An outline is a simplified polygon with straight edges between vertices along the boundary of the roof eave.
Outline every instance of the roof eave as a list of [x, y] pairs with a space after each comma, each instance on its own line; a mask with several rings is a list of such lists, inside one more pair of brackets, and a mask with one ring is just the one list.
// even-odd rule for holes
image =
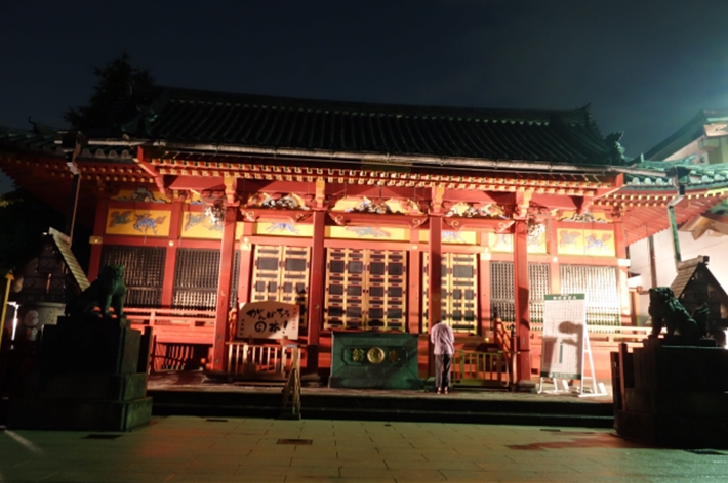
[[610, 165], [592, 165], [588, 166], [541, 161], [509, 160], [498, 159], [492, 160], [479, 158], [444, 156], [438, 156], [414, 154], [408, 155], [374, 152], [291, 148], [280, 148], [226, 144], [190, 143], [162, 140], [158, 140], [148, 143], [145, 147], [164, 149], [210, 152], [221, 155], [226, 154], [241, 154], [286, 157], [312, 158], [333, 160], [356, 160], [364, 163], [368, 162], [395, 165], [401, 164], [410, 165], [414, 163], [432, 165], [441, 167], [490, 169], [540, 171], [572, 173], [605, 174], [614, 171]]

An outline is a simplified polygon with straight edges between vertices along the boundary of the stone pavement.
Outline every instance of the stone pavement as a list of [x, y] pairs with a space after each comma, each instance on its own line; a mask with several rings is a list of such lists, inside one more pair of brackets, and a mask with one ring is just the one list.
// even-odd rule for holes
[[283, 421], [264, 419], [214, 419], [182, 416], [156, 417], [150, 426], [127, 433], [64, 432], [7, 430], [0, 432], [0, 482], [172, 482], [276, 482], [283, 483], [306, 482], [421, 482], [444, 481], [467, 482], [688, 482], [705, 481], [728, 482], [728, 452], [704, 450], [697, 452], [647, 447], [614, 437], [611, 430], [583, 430], [539, 427], [309, 420]]

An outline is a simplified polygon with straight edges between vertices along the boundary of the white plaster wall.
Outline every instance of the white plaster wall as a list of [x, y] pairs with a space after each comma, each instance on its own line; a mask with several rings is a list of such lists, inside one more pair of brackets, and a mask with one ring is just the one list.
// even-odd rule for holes
[[[710, 256], [709, 268], [724, 289], [728, 291], [728, 236], [711, 236], [708, 232], [695, 241], [690, 232], [679, 232], [682, 261], [701, 256]], [[649, 304], [649, 299], [646, 292], [651, 286], [649, 250], [648, 240], [646, 238], [630, 246], [630, 257], [631, 263], [630, 272], [640, 274], [642, 278], [643, 288], [646, 294], [639, 296], [637, 311], [638, 325], [645, 325], [649, 320], [648, 310]], [[670, 286], [677, 274], [674, 258], [674, 249], [671, 230], [667, 229], [654, 234], [655, 259], [657, 282], [657, 286]]]

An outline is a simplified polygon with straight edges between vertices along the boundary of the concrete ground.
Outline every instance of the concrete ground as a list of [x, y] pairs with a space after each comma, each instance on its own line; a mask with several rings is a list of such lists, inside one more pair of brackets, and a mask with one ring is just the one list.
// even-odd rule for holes
[[0, 431], [0, 482], [186, 482], [355, 482], [421, 482], [444, 481], [471, 482], [665, 482], [728, 481], [728, 452], [704, 450], [697, 452], [647, 447], [626, 441], [612, 435], [612, 431], [538, 427], [308, 420], [286, 421], [259, 419], [215, 419], [179, 416], [155, 417], [150, 426], [127, 433], [106, 433], [31, 431]]

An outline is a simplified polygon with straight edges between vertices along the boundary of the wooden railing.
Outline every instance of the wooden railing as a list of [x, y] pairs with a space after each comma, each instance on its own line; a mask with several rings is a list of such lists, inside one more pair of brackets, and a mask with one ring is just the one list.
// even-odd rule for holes
[[215, 311], [190, 310], [186, 309], [140, 308], [130, 308], [123, 309], [127, 317], [136, 328], [147, 326], [153, 327], [154, 335], [158, 343], [195, 344], [212, 344], [214, 335]]
[[229, 381], [240, 379], [279, 381], [285, 381], [290, 370], [294, 355], [299, 353], [298, 348], [292, 345], [285, 346], [272, 344], [266, 345], [256, 345], [241, 341], [227, 341], [228, 351], [228, 358], [227, 373]]
[[151, 327], [153, 334], [153, 341], [150, 364], [152, 371], [171, 370], [183, 370], [189, 368], [201, 368], [209, 359], [209, 348], [205, 349], [205, 345], [212, 347], [214, 335], [215, 311], [207, 311], [182, 309], [142, 308], [128, 307], [124, 309], [127, 318], [132, 321], [132, 327], [141, 330]]
[[459, 386], [482, 387], [498, 387], [505, 388], [509, 387], [511, 378], [509, 365], [502, 351], [490, 352], [467, 351], [460, 349], [457, 354], [453, 366], [454, 384]]
[[[652, 332], [652, 327], [648, 326], [616, 326], [591, 324], [588, 326], [590, 341], [594, 343], [618, 344], [623, 342], [633, 344], [641, 344]], [[542, 323], [531, 323], [531, 333], [540, 335], [542, 331]]]

